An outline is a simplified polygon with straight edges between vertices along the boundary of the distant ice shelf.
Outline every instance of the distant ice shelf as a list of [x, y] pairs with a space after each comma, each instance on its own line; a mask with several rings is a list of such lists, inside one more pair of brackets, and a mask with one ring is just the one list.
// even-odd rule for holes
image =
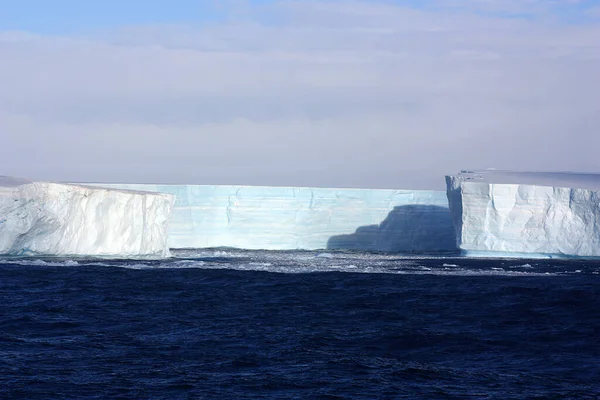
[[283, 250], [317, 250], [322, 249], [397, 252], [451, 251], [456, 249], [456, 240], [445, 191], [433, 191], [356, 189], [332, 189], [324, 188], [240, 186], [121, 184], [96, 184], [111, 188], [129, 189], [163, 193], [175, 196], [173, 216], [170, 224], [168, 244], [172, 248], [196, 248], [229, 247], [248, 249]]
[[167, 236], [173, 203], [173, 195], [101, 188], [79, 185], [34, 181], [0, 176], [0, 255], [17, 256], [90, 256], [113, 257], [164, 257], [169, 255]]
[[600, 174], [585, 174], [501, 171], [464, 171], [459, 174], [446, 177], [448, 198], [456, 232], [458, 246], [466, 255], [490, 257], [549, 257], [600, 257]]

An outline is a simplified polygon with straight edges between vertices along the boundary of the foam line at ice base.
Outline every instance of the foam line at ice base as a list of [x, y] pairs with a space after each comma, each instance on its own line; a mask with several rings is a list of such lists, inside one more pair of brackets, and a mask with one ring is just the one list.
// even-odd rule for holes
[[173, 204], [173, 195], [149, 193], [38, 181], [4, 177], [0, 177], [0, 254], [12, 256], [37, 256], [41, 255], [60, 256], [140, 257], [168, 257], [167, 235]]
[[552, 277], [579, 274], [598, 275], [598, 266], [593, 264], [585, 267], [571, 261], [561, 265], [551, 262], [523, 264], [519, 263], [513, 264], [496, 260], [474, 260], [463, 257], [449, 258], [422, 256], [418, 257], [377, 253], [351, 252], [303, 252], [291, 251], [287, 252], [240, 250], [187, 250], [174, 250], [171, 258], [160, 260], [116, 260], [64, 259], [60, 260], [48, 259], [44, 260], [36, 259], [0, 260], [0, 264], [18, 267], [23, 266], [44, 267], [87, 268], [122, 268], [148, 271], [170, 269], [196, 269], [211, 270], [220, 269], [250, 272], [254, 271], [291, 274], [320, 273], [350, 273], [455, 276], [524, 277]]
[[561, 259], [586, 259], [595, 260], [600, 258], [600, 256], [585, 256], [566, 254], [551, 254], [545, 253], [523, 252], [490, 251], [466, 250], [462, 250], [460, 255], [470, 258], [507, 258], [530, 259], [544, 259], [548, 260]]
[[445, 192], [439, 191], [389, 190], [275, 187], [215, 185], [100, 184], [109, 187], [158, 192], [172, 194], [176, 199], [169, 234], [169, 247], [174, 248], [201, 248], [230, 247], [246, 249], [287, 250], [347, 249], [352, 250], [397, 252], [402, 251], [450, 251], [456, 249], [454, 231]]

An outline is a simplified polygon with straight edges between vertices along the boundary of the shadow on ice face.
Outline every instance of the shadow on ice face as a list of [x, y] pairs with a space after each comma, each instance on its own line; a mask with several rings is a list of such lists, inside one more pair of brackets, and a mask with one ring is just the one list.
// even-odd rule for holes
[[358, 227], [356, 232], [351, 234], [334, 236], [329, 239], [327, 247], [330, 250], [349, 250], [395, 252], [420, 252], [443, 251], [457, 251], [456, 238], [451, 215], [448, 208], [431, 205], [421, 205], [414, 204], [395, 207], [379, 225], [373, 225]]

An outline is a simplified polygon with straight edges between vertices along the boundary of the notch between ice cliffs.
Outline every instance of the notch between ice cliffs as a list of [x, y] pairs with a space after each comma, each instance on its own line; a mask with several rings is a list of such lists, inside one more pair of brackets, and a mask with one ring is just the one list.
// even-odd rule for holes
[[448, 208], [448, 201], [443, 191], [432, 191], [290, 187], [210, 185], [173, 185], [111, 184], [105, 186], [174, 194], [176, 198], [168, 245], [173, 248], [233, 247], [247, 249], [282, 250], [316, 250], [329, 249], [397, 252], [406, 251], [446, 251], [456, 249], [451, 217]]

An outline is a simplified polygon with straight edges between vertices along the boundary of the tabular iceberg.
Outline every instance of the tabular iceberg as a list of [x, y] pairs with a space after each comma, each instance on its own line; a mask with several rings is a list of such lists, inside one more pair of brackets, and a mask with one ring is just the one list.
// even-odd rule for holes
[[556, 257], [574, 256], [581, 257], [600, 257], [600, 176], [593, 174], [543, 173], [525, 173], [494, 171], [472, 171], [446, 177], [448, 199], [455, 226], [458, 246], [466, 255], [481, 256]]
[[445, 191], [382, 190], [241, 186], [118, 184], [93, 184], [114, 188], [141, 190], [171, 194], [176, 197], [168, 240], [170, 248], [194, 248], [231, 247], [247, 249], [284, 250], [352, 249], [357, 250], [398, 252], [403, 251], [444, 251], [456, 249], [456, 241]]
[[164, 257], [169, 255], [167, 236], [173, 203], [173, 196], [166, 194], [148, 193], [120, 190], [113, 190], [88, 186], [43, 182], [37, 182], [0, 176], [0, 254], [7, 255], [96, 256], [119, 257]]

